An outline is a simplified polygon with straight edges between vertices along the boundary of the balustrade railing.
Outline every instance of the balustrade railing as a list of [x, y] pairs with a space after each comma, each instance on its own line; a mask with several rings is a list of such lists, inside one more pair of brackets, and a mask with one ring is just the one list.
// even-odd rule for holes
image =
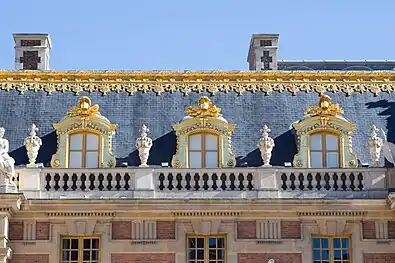
[[50, 168], [34, 169], [17, 169], [13, 181], [17, 183], [22, 191], [121, 191], [144, 190], [163, 192], [202, 191], [255, 191], [276, 190], [285, 192], [304, 191], [360, 191], [374, 189], [385, 189], [387, 185], [386, 168], [327, 169], [300, 169], [271, 167], [273, 168], [244, 168], [222, 169], [184, 169], [162, 168], [144, 168], [84, 169], [54, 169]]
[[126, 169], [43, 169], [42, 176], [43, 188], [47, 191], [114, 191], [131, 190], [131, 181], [132, 175], [130, 171]]
[[304, 170], [296, 169], [279, 169], [278, 173], [280, 174], [280, 182], [279, 189], [290, 191], [312, 191], [316, 190], [345, 191], [361, 191], [365, 189], [365, 180], [369, 173], [368, 173], [367, 169], [302, 169]]
[[227, 190], [234, 191], [246, 191], [254, 189], [254, 178], [256, 175], [256, 169], [242, 169], [237, 169], [164, 169], [155, 173], [156, 175], [157, 188], [161, 191], [186, 191], [205, 191], [212, 190], [223, 191]]

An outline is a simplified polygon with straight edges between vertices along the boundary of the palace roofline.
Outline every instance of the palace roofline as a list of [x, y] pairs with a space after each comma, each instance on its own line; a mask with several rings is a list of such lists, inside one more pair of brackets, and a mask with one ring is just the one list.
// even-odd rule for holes
[[219, 92], [235, 92], [240, 95], [246, 92], [263, 92], [267, 94], [274, 92], [289, 92], [294, 95], [299, 92], [315, 92], [321, 94], [328, 92], [342, 92], [346, 94], [372, 92], [375, 96], [382, 92], [390, 93], [395, 91], [395, 71], [259, 71], [191, 71], [187, 70], [181, 71], [112, 71], [108, 70], [96, 71], [33, 71], [14, 70], [10, 71], [0, 71], [0, 90], [10, 91], [15, 90], [21, 93], [28, 91], [38, 92], [43, 91], [49, 94], [56, 92], [74, 92], [77, 96], [79, 92], [100, 92], [105, 95], [111, 92], [125, 92], [132, 95], [138, 92], [153, 92], [159, 95], [166, 92], [180, 92], [186, 95], [192, 92], [200, 93], [207, 92], [213, 95]]

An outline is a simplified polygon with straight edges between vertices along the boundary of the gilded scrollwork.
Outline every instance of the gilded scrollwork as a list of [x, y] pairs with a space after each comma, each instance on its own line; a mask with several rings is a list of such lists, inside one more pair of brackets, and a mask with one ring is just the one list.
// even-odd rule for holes
[[219, 92], [229, 93], [234, 92], [240, 95], [247, 92], [263, 92], [267, 94], [274, 92], [289, 92], [294, 95], [300, 92], [315, 92], [322, 95], [327, 92], [341, 92], [346, 94], [372, 92], [375, 96], [382, 92], [390, 93], [395, 91], [395, 72], [386, 71], [378, 72], [358, 71], [360, 72], [346, 71], [342, 72], [336, 71], [317, 71], [313, 72], [297, 71], [258, 72], [248, 71], [234, 71], [224, 72], [218, 71], [196, 72], [174, 72], [160, 71], [142, 72], [138, 71], [126, 72], [97, 71], [83, 72], [74, 71], [58, 72], [0, 71], [0, 90], [10, 91], [15, 90], [23, 94], [28, 91], [35, 92], [43, 91], [49, 94], [56, 92], [72, 92], [77, 95], [81, 92], [99, 92], [105, 95], [111, 92], [125, 92], [133, 96], [136, 92], [153, 92], [159, 95], [166, 92], [172, 93], [180, 92], [186, 95], [192, 92], [200, 93], [207, 92], [213, 95]]

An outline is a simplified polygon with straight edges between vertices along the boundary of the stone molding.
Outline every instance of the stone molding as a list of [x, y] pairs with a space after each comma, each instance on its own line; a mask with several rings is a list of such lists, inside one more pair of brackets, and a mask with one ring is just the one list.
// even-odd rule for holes
[[212, 94], [219, 92], [234, 92], [241, 95], [245, 92], [289, 92], [293, 94], [300, 92], [315, 92], [321, 94], [328, 92], [341, 92], [346, 94], [371, 92], [376, 95], [382, 92], [395, 92], [395, 72], [389, 71], [315, 71], [311, 72], [305, 71], [263, 71], [259, 72], [249, 71], [199, 71], [195, 72], [189, 71], [178, 72], [164, 71], [123, 71], [118, 72], [110, 71], [91, 71], [87, 72], [77, 71], [50, 71], [46, 72], [40, 71], [35, 72], [23, 71], [0, 71], [0, 90], [10, 91], [15, 90], [21, 93], [28, 91], [34, 92], [43, 91], [49, 94], [56, 92], [72, 92], [78, 95], [81, 91], [90, 92], [99, 92], [105, 95], [111, 92], [126, 92], [132, 95], [137, 92], [153, 92], [159, 95], [166, 92], [180, 92], [186, 95], [192, 92], [208, 92]]

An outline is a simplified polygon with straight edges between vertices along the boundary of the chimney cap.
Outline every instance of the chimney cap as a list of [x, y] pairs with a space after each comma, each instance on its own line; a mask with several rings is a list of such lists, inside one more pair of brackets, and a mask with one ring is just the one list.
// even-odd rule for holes
[[279, 39], [279, 34], [274, 34], [269, 33], [265, 34], [252, 34], [251, 38], [250, 43], [249, 49], [247, 57], [247, 62], [249, 62], [251, 54], [253, 51], [254, 44], [254, 40], [258, 39], [265, 40], [275, 39]]
[[52, 45], [50, 35], [47, 33], [13, 33], [13, 36], [15, 44], [17, 43], [17, 39], [34, 39], [47, 40], [49, 49], [50, 48], [52, 48]]

